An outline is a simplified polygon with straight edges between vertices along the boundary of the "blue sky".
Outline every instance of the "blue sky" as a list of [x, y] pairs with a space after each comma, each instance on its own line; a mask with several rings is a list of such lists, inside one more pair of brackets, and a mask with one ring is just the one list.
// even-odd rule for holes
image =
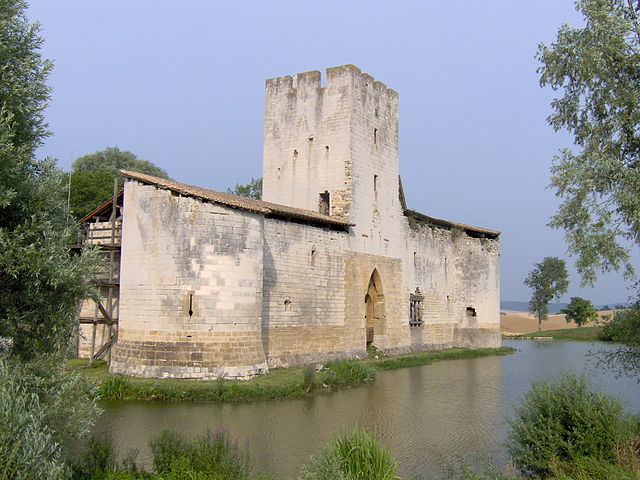
[[[219, 190], [261, 175], [264, 79], [272, 77], [352, 63], [400, 93], [400, 168], [409, 207], [434, 216], [502, 231], [501, 290], [504, 300], [528, 300], [531, 292], [521, 283], [529, 270], [546, 255], [567, 258], [562, 233], [545, 227], [559, 202], [548, 188], [551, 160], [560, 147], [572, 144], [568, 133], [556, 133], [546, 124], [553, 92], [539, 87], [535, 54], [539, 42], [551, 43], [562, 22], [578, 25], [581, 21], [570, 0], [297, 1], [238, 1], [234, 2], [143, 0], [32, 0], [28, 18], [41, 21], [45, 55], [56, 63], [49, 83], [54, 89], [46, 117], [54, 134], [38, 154], [58, 158], [60, 166], [67, 170], [75, 157], [114, 145], [158, 164], [176, 180]], [[603, 275], [594, 289], [579, 289], [579, 278], [572, 272], [572, 284], [565, 300], [578, 294], [599, 303], [624, 302], [630, 293], [620, 275]]]

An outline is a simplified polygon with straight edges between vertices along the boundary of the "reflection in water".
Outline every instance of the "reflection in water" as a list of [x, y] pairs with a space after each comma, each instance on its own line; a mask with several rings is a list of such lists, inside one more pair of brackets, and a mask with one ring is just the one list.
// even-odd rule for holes
[[[359, 427], [374, 430], [380, 440], [388, 446], [401, 464], [399, 474], [404, 478], [437, 472], [442, 461], [457, 455], [472, 462], [491, 458], [502, 464], [506, 459], [503, 446], [506, 433], [505, 419], [533, 379], [573, 367], [579, 371], [585, 363], [585, 354], [594, 346], [588, 342], [506, 342], [522, 351], [514, 355], [440, 362], [425, 366], [380, 373], [373, 385], [304, 399], [259, 402], [244, 404], [115, 402], [106, 404], [98, 431], [110, 430], [122, 453], [128, 448], [140, 449], [140, 459], [150, 466], [147, 442], [165, 426], [177, 430], [190, 438], [207, 428], [227, 428], [240, 443], [247, 443], [254, 468], [283, 479], [293, 478], [311, 454], [317, 454], [333, 435]], [[590, 372], [596, 383], [609, 392], [626, 398], [629, 408], [635, 412], [640, 408], [638, 386], [633, 379], [614, 379], [600, 372]]]

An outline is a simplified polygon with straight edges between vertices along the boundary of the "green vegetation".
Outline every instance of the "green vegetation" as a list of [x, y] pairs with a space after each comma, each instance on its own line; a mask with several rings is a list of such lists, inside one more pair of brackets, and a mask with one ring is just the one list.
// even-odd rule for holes
[[371, 435], [364, 431], [356, 431], [333, 439], [331, 443], [324, 449], [321, 456], [312, 458], [302, 469], [299, 480], [389, 480], [396, 479], [397, 462], [391, 456], [385, 447], [381, 446]]
[[566, 267], [564, 260], [554, 257], [545, 257], [542, 262], [535, 264], [534, 268], [527, 276], [524, 281], [524, 284], [533, 290], [529, 305], [530, 312], [536, 314], [538, 321], [538, 329], [541, 330], [541, 322], [547, 319], [549, 311], [548, 306], [551, 301], [558, 298], [567, 291], [569, 283]]
[[638, 52], [640, 48], [640, 23], [637, 3], [629, 0], [576, 0], [576, 8], [585, 18], [579, 27], [561, 26], [552, 45], [541, 44], [538, 51], [540, 83], [561, 94], [551, 102], [553, 111], [547, 120], [555, 130], [565, 129], [572, 134], [576, 152], [567, 148], [560, 151], [552, 167], [551, 186], [562, 202], [550, 225], [564, 230], [570, 253], [577, 256], [576, 266], [585, 284], [593, 284], [599, 271], [624, 270], [629, 274], [633, 272], [629, 254], [630, 245], [638, 246], [640, 238], [640, 204], [638, 195], [640, 143], [638, 133], [640, 125], [639, 105], [640, 101]]
[[89, 283], [95, 263], [91, 254], [71, 255], [67, 247], [75, 242], [76, 228], [71, 218], [67, 215], [61, 171], [56, 168], [53, 161], [35, 159], [36, 150], [50, 134], [44, 121], [44, 112], [51, 91], [45, 83], [51, 69], [51, 63], [40, 56], [42, 42], [37, 25], [29, 24], [25, 14], [26, 4], [19, 0], [2, 0], [0, 6], [0, 277], [0, 336], [12, 340], [11, 353], [25, 359], [30, 359], [44, 353], [58, 353], [67, 346], [73, 330], [76, 310], [79, 300], [90, 293]]
[[98, 413], [94, 400], [97, 395], [97, 388], [86, 379], [76, 374], [65, 372], [47, 359], [27, 362], [14, 359], [0, 359], [0, 479], [50, 479], [66, 478], [68, 471], [67, 465], [71, 442], [86, 435]]
[[598, 320], [598, 312], [592, 304], [590, 300], [587, 300], [580, 297], [571, 297], [570, 303], [564, 308], [560, 310], [560, 313], [565, 314], [565, 319], [567, 323], [573, 321], [579, 327], [589, 322]]
[[114, 179], [117, 179], [120, 188], [122, 184], [119, 171], [123, 169], [151, 175], [163, 178], [169, 178], [167, 172], [149, 161], [140, 159], [133, 153], [125, 150], [121, 150], [117, 147], [107, 147], [103, 150], [82, 156], [73, 161], [70, 182], [70, 212], [78, 220], [113, 196]]
[[545, 337], [562, 340], [589, 341], [597, 341], [602, 340], [601, 336], [604, 326], [594, 326], [592, 327], [573, 328], [541, 331], [514, 336], [512, 338], [526, 338]]
[[372, 357], [361, 361], [355, 360], [340, 360], [326, 363], [322, 370], [317, 372], [312, 367], [295, 367], [270, 370], [267, 374], [246, 381], [221, 379], [210, 381], [204, 381], [184, 379], [158, 379], [129, 377], [121, 375], [109, 375], [105, 361], [96, 361], [92, 368], [83, 368], [88, 362], [84, 359], [72, 359], [68, 361], [67, 368], [89, 378], [99, 385], [101, 398], [112, 400], [219, 401], [237, 402], [268, 399], [302, 397], [316, 391], [326, 391], [354, 387], [372, 382], [375, 378], [376, 370], [388, 370], [428, 364], [436, 361], [461, 359], [515, 353], [514, 348], [502, 347], [495, 349], [481, 349], [475, 350], [459, 349], [425, 352], [389, 357], [379, 354], [377, 359]]
[[[585, 374], [564, 373], [554, 383], [544, 379], [534, 382], [531, 389], [525, 396], [520, 407], [515, 409], [515, 417], [509, 422], [511, 429], [506, 446], [515, 466], [523, 472], [541, 478], [552, 476], [559, 478], [576, 478], [571, 475], [577, 470], [582, 470], [590, 476], [577, 478], [615, 478], [597, 473], [614, 472], [627, 475], [620, 478], [634, 478], [634, 463], [637, 459], [635, 449], [639, 446], [640, 434], [638, 419], [625, 415], [620, 401], [603, 393], [592, 391]], [[594, 471], [589, 469], [598, 466]]]
[[262, 197], [262, 185], [263, 179], [261, 177], [256, 179], [252, 178], [250, 182], [244, 185], [236, 184], [233, 189], [227, 189], [227, 193], [234, 194], [250, 198], [260, 200]]
[[597, 354], [601, 366], [605, 367], [620, 375], [632, 373], [640, 380], [640, 304], [636, 304], [632, 308], [616, 312], [614, 318], [602, 328], [601, 340], [620, 342], [623, 344], [620, 348], [614, 351], [602, 351]]
[[391, 370], [401, 368], [411, 367], [429, 364], [433, 362], [445, 360], [455, 360], [497, 355], [505, 355], [514, 353], [516, 350], [510, 347], [499, 347], [501, 348], [477, 349], [466, 349], [458, 348], [439, 351], [431, 351], [402, 355], [372, 360], [367, 360], [376, 368], [382, 370]]

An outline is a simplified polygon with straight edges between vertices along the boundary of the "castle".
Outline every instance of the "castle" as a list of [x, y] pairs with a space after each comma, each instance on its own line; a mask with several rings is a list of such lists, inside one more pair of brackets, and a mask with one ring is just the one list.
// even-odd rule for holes
[[[90, 242], [103, 244], [96, 232], [110, 229], [119, 271], [112, 271], [100, 310], [112, 322], [101, 326], [86, 320], [81, 326], [80, 353], [89, 355], [88, 339], [113, 340], [110, 362], [110, 372], [150, 377], [214, 378], [249, 377], [275, 367], [324, 362], [329, 359], [363, 357], [369, 344], [387, 352], [399, 353], [453, 347], [497, 347], [501, 343], [499, 325], [499, 232], [435, 218], [407, 208], [399, 175], [397, 93], [351, 64], [327, 69], [324, 87], [319, 70], [271, 79], [266, 81], [262, 202], [124, 170], [124, 194], [85, 217]], [[87, 306], [80, 318], [91, 317]], [[104, 222], [110, 208], [112, 224]]]

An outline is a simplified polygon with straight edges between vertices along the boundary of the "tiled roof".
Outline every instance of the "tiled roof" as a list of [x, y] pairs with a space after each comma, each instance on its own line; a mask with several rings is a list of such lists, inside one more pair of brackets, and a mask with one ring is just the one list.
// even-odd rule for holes
[[456, 227], [462, 229], [466, 232], [491, 238], [497, 238], [501, 232], [488, 229], [445, 220], [432, 217], [410, 209], [405, 209], [405, 215], [413, 217], [424, 222], [438, 226], [442, 226], [446, 228], [452, 228]]
[[126, 177], [150, 185], [170, 190], [183, 195], [193, 197], [243, 210], [281, 218], [298, 220], [310, 223], [347, 228], [353, 224], [340, 219], [304, 209], [276, 204], [232, 194], [207, 189], [141, 173], [123, 170], [119, 172]]
[[[80, 224], [87, 222], [96, 216], [107, 216], [111, 215], [113, 198], [110, 198], [87, 214], [81, 219], [79, 221]], [[122, 204], [123, 191], [121, 189], [117, 195], [116, 204], [121, 206]]]

